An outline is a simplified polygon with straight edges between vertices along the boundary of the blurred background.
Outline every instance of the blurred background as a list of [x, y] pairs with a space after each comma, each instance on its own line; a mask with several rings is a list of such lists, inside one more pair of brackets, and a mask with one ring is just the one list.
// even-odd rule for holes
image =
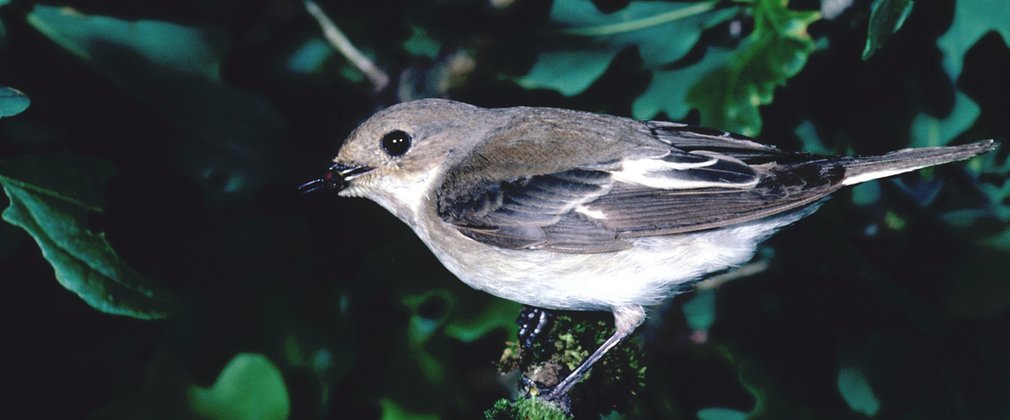
[[[6, 208], [0, 228], [0, 400], [9, 418], [478, 418], [498, 400], [515, 394], [516, 375], [500, 375], [497, 362], [516, 335], [520, 306], [471, 290], [445, 271], [408, 229], [372, 202], [296, 193], [297, 185], [319, 176], [347, 133], [376, 110], [411, 98], [446, 97], [488, 107], [553, 106], [646, 119], [676, 120], [751, 135], [770, 145], [819, 153], [872, 154], [905, 147], [1010, 139], [1010, 9], [1000, 0], [717, 0], [705, 1], [455, 0], [304, 3], [300, 0], [54, 1], [0, 0], [0, 207]], [[842, 191], [813, 215], [769, 240], [746, 275], [674, 298], [640, 332], [646, 379], [623, 413], [600, 411], [609, 418], [929, 418], [1010, 418], [1010, 195], [1008, 147], [979, 158]], [[325, 36], [320, 21], [345, 37], [336, 44]]]

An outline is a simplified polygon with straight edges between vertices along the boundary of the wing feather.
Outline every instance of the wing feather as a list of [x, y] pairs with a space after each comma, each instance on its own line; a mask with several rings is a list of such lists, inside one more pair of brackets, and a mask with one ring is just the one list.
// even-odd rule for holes
[[[513, 249], [539, 249], [577, 253], [611, 252], [631, 247], [630, 238], [684, 233], [742, 223], [808, 205], [837, 189], [845, 169], [813, 155], [786, 153], [737, 135], [670, 123], [636, 121], [637, 126], [625, 126], [611, 132], [590, 132], [584, 141], [605, 146], [596, 151], [557, 142], [558, 137], [580, 142], [572, 129], [540, 124], [534, 129], [509, 129], [479, 145], [471, 154], [475, 157], [451, 168], [437, 193], [437, 213], [467, 237], [490, 245]], [[518, 152], [541, 160], [553, 153], [568, 166], [555, 165], [545, 174], [512, 155]]]

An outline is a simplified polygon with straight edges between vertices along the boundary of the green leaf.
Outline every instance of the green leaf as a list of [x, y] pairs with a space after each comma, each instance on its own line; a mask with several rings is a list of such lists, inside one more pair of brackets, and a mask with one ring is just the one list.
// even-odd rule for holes
[[444, 327], [446, 335], [463, 342], [473, 342], [492, 331], [500, 328], [509, 332], [508, 337], [516, 337], [518, 327], [515, 321], [516, 314], [521, 310], [521, 304], [502, 299], [494, 299], [491, 303], [481, 306], [478, 313], [463, 313], [462, 308], [452, 312]]
[[873, 5], [868, 27], [867, 39], [862, 56], [862, 60], [867, 60], [889, 40], [902, 26], [908, 16], [911, 12], [914, 5], [914, 0], [876, 0]]
[[172, 305], [166, 295], [121, 260], [106, 239], [104, 233], [91, 231], [88, 222], [89, 214], [102, 212], [104, 183], [115, 172], [107, 162], [62, 155], [26, 158], [0, 163], [0, 181], [11, 203], [3, 214], [4, 220], [27, 231], [37, 242], [45, 259], [53, 266], [58, 283], [82, 298], [86, 303], [102, 312], [144, 319], [161, 318], [169, 313]]
[[990, 248], [1006, 252], [1010, 252], [1010, 229], [1006, 229], [1001, 232], [983, 239], [980, 243]]
[[553, 3], [550, 19], [561, 27], [560, 32], [569, 37], [561, 45], [540, 54], [528, 74], [518, 79], [518, 83], [527, 88], [549, 88], [568, 96], [581, 93], [603, 74], [614, 57], [626, 47], [636, 46], [646, 67], [654, 69], [682, 58], [697, 42], [703, 30], [728, 19], [736, 13], [736, 7], [716, 10], [716, 1], [691, 3], [681, 2], [635, 1], [623, 9], [611, 14], [602, 14], [592, 3], [579, 0], [558, 0]]
[[986, 174], [991, 176], [992, 182], [978, 183], [978, 187], [983, 193], [988, 202], [984, 207], [975, 209], [966, 209], [951, 212], [944, 216], [945, 220], [956, 226], [969, 226], [981, 219], [993, 219], [1004, 222], [1003, 226], [1006, 230], [1000, 234], [993, 235], [980, 243], [999, 249], [1010, 250], [1010, 217], [1010, 176], [1010, 157], [1001, 157], [996, 153], [988, 153], [968, 161], [968, 167], [976, 177], [980, 174]]
[[111, 54], [134, 53], [158, 66], [169, 67], [180, 72], [198, 75], [214, 80], [219, 79], [221, 47], [210, 40], [211, 36], [205, 31], [166, 22], [147, 20], [129, 21], [103, 16], [85, 15], [68, 8], [39, 5], [28, 16], [28, 22], [38, 30], [57, 43], [83, 59], [99, 62], [115, 59]]
[[398, 420], [405, 419], [428, 420], [438, 419], [438, 416], [430, 414], [424, 414], [424, 415], [409, 411], [400, 406], [393, 399], [385, 398], [380, 401], [381, 412], [382, 410], [381, 419], [384, 420]]
[[85, 15], [71, 9], [37, 5], [26, 19], [32, 26], [103, 75], [110, 82], [158, 115], [178, 126], [184, 132], [186, 141], [170, 149], [187, 174], [203, 182], [210, 173], [225, 174], [228, 181], [221, 183], [223, 192], [236, 192], [264, 182], [276, 160], [274, 151], [285, 130], [284, 122], [276, 112], [259, 98], [224, 85], [219, 79], [220, 58], [224, 49], [222, 42], [208, 31], [165, 22], [147, 20], [131, 21], [102, 16]]
[[664, 112], [669, 119], [684, 119], [692, 108], [687, 102], [687, 96], [690, 89], [706, 76], [727, 63], [734, 56], [731, 51], [719, 48], [710, 48], [700, 62], [680, 69], [656, 71], [646, 91], [635, 100], [632, 105], [632, 113], [634, 118], [642, 120], [652, 119], [660, 112]]
[[939, 38], [937, 42], [939, 47], [944, 54], [944, 65], [952, 80], [957, 80], [961, 73], [964, 57], [970, 48], [975, 45], [980, 38], [991, 31], [996, 31], [1002, 36], [1004, 43], [1010, 42], [1010, 9], [1005, 0], [961, 0], [956, 2], [953, 22], [947, 32]]
[[30, 104], [30, 99], [20, 91], [8, 87], [0, 86], [0, 118], [13, 116], [19, 114], [28, 108]]
[[585, 90], [604, 73], [617, 51], [609, 51], [576, 50], [572, 51], [554, 51], [540, 54], [540, 55], [528, 74], [516, 80], [520, 85], [528, 89], [547, 88], [555, 90], [566, 96], [577, 95]]
[[697, 413], [697, 418], [700, 420], [744, 420], [748, 418], [748, 414], [737, 410], [726, 408], [711, 407], [700, 409]]
[[837, 379], [837, 387], [843, 398], [852, 410], [858, 413], [871, 417], [875, 415], [879, 410], [880, 404], [874, 393], [869, 383], [861, 370], [851, 366], [843, 366], [840, 370]]
[[708, 331], [715, 320], [716, 314], [716, 292], [714, 288], [705, 288], [703, 289], [697, 289], [694, 297], [682, 305], [682, 310], [687, 320], [688, 326], [695, 331]]
[[688, 103], [698, 108], [701, 114], [701, 125], [709, 126], [753, 136], [761, 132], [761, 119], [758, 106], [772, 102], [775, 87], [785, 84], [787, 80], [802, 69], [815, 46], [806, 28], [820, 16], [817, 12], [789, 10], [785, 0], [756, 0], [754, 7], [755, 29], [745, 41], [742, 51], [734, 56], [726, 65], [709, 74], [691, 89], [687, 98]]
[[[956, 2], [953, 21], [948, 31], [937, 40], [937, 44], [944, 55], [944, 67], [952, 80], [957, 81], [961, 74], [965, 55], [983, 36], [993, 31], [998, 32], [1006, 45], [1010, 39], [1010, 10], [1002, 0], [964, 0]], [[981, 112], [980, 107], [963, 93], [958, 90], [952, 113], [941, 119], [924, 114], [917, 115], [912, 126], [912, 146], [927, 146], [947, 144], [973, 125]], [[944, 217], [950, 224], [971, 224], [982, 217], [994, 216], [1000, 220], [1010, 220], [1010, 207], [1005, 205], [999, 186], [980, 183], [979, 188], [983, 190], [990, 201], [990, 206], [986, 211], [968, 210], [950, 213]], [[991, 153], [971, 161], [968, 166], [976, 173], [981, 172], [1005, 174], [1007, 169], [995, 161], [995, 154]], [[994, 235], [990, 246], [1000, 247], [1010, 235]]]
[[222, 420], [258, 419], [265, 420], [275, 419], [280, 420], [290, 417], [290, 399], [280, 370], [265, 356], [253, 353], [242, 353], [237, 355], [226, 365], [211, 388], [191, 387], [189, 391], [189, 404], [194, 413], [203, 418]]
[[962, 133], [971, 127], [980, 115], [980, 107], [964, 93], [957, 91], [953, 108], [947, 116], [941, 119], [922, 113], [916, 116], [912, 122], [910, 147], [928, 147], [945, 146]]
[[[741, 384], [754, 400], [754, 405], [748, 415], [753, 416], [768, 415], [770, 410], [773, 413], [777, 411], [774, 406], [770, 409], [769, 396], [770, 390], [773, 386], [770, 382], [769, 375], [761, 367], [757, 361], [752, 360], [748, 362], [739, 362], [738, 367], [738, 380]], [[772, 419], [776, 416], [770, 416]]]
[[441, 48], [441, 44], [429, 36], [424, 29], [413, 25], [411, 28], [412, 35], [403, 44], [404, 49], [413, 56], [427, 57], [432, 59], [436, 59]]
[[[731, 346], [719, 346], [715, 348], [719, 355], [729, 364], [735, 367], [738, 382], [751, 397], [754, 401], [752, 407], [748, 412], [722, 407], [707, 407], [699, 410], [696, 415], [699, 419], [732, 420], [751, 418], [788, 418], [784, 410], [794, 414], [795, 410], [778, 387], [775, 380], [776, 376], [771, 374], [764, 368], [761, 360], [753, 355], [742, 352], [735, 352]], [[776, 398], [770, 398], [773, 394]]]
[[881, 198], [881, 189], [878, 181], [877, 180], [861, 183], [852, 188], [852, 199], [853, 203], [859, 206], [867, 206], [876, 203]]
[[407, 333], [412, 356], [417, 362], [428, 380], [433, 383], [443, 382], [446, 369], [444, 365], [446, 361], [440, 360], [427, 347], [432, 340], [448, 337], [464, 342], [472, 342], [499, 328], [507, 331], [509, 337], [516, 336], [518, 327], [515, 322], [515, 317], [521, 308], [519, 304], [505, 300], [497, 299], [489, 303], [481, 302], [475, 305], [455, 298], [448, 290], [440, 288], [430, 290], [419, 294], [403, 296], [402, 302], [411, 313]]
[[[404, 296], [402, 301], [411, 313], [407, 329], [407, 342], [410, 349], [410, 353], [417, 362], [427, 380], [432, 383], [438, 384], [443, 383], [446, 369], [443, 360], [439, 360], [427, 347], [432, 338], [443, 325], [449, 313], [453, 310], [454, 302], [453, 296], [446, 289], [435, 289], [420, 294]], [[441, 310], [435, 310], [431, 308], [440, 308]]]
[[832, 154], [832, 150], [827, 147], [819, 136], [817, 129], [810, 120], [802, 120], [797, 126], [794, 131], [803, 146], [802, 150], [809, 153], [825, 155]]
[[320, 38], [310, 38], [291, 54], [287, 61], [287, 68], [293, 72], [303, 74], [310, 74], [319, 71], [327, 60], [335, 54], [334, 49], [325, 41]]

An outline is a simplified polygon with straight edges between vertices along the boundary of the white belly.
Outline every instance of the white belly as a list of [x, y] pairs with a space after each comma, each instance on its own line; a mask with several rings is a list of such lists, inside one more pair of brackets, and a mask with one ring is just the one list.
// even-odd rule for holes
[[[615, 307], [630, 305], [655, 305], [675, 292], [677, 286], [713, 272], [742, 265], [751, 259], [758, 243], [779, 228], [798, 219], [793, 217], [747, 223], [730, 228], [684, 234], [630, 239], [632, 249], [609, 253], [585, 254], [570, 254], [539, 250], [512, 250], [493, 247], [467, 238], [451, 227], [439, 222], [425, 230], [420, 228], [414, 230], [446, 268], [468, 285], [502, 298], [538, 307], [568, 310], [610, 310]], [[431, 240], [435, 234], [439, 240]]]

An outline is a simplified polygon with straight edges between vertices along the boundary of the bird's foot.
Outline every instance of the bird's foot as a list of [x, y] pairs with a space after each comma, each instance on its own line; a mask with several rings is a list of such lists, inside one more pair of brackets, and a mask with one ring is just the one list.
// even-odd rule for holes
[[571, 398], [569, 394], [570, 386], [568, 390], [559, 390], [558, 386], [540, 398], [544, 401], [554, 405], [561, 409], [565, 413], [570, 415], [572, 413], [571, 408]]
[[520, 326], [518, 334], [522, 351], [529, 353], [541, 333], [549, 329], [549, 325], [553, 319], [554, 315], [549, 311], [545, 309], [524, 305], [516, 322]]

